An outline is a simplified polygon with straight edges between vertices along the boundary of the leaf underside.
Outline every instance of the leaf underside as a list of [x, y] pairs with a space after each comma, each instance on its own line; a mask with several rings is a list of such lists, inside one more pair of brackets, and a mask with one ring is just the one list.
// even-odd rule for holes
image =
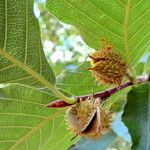
[[43, 91], [32, 88], [30, 87], [45, 87], [47, 83], [51, 86], [55, 83], [55, 76], [52, 69], [49, 65], [45, 57], [42, 46], [40, 36], [40, 31], [38, 21], [35, 17], [33, 11], [33, 0], [21, 0], [15, 1], [11, 0], [7, 1], [2, 0], [0, 3], [0, 83], [18, 83], [26, 85], [26, 86], [14, 84], [10, 84], [0, 89], [0, 150], [10, 150], [39, 149], [43, 150], [52, 149], [58, 149], [63, 150], [71, 144], [70, 140], [72, 136], [66, 129], [64, 121], [64, 115], [65, 109], [58, 110], [48, 109], [45, 106], [47, 103], [56, 99], [56, 97], [49, 92], [47, 93]]
[[0, 90], [1, 95], [0, 100], [0, 150], [23, 150], [27, 149], [32, 150], [36, 149], [45, 150], [54, 150], [56, 149], [63, 150], [71, 144], [74, 143], [69, 140], [73, 137], [66, 129], [64, 121], [64, 115], [65, 109], [48, 109], [44, 106], [50, 101], [56, 99], [54, 96], [38, 90], [33, 88], [28, 87], [19, 85], [11, 85], [1, 89]]
[[[55, 84], [55, 77], [53, 71], [49, 65], [45, 57], [41, 43], [40, 32], [38, 21], [35, 17], [33, 13], [33, 0], [17, 0], [19, 1], [9, 0], [10, 1], [1, 0], [0, 3], [0, 83], [18, 83], [39, 87], [43, 87], [43, 85], [33, 76], [36, 74], [43, 77], [46, 80], [53, 84]], [[25, 66], [31, 69], [34, 73], [32, 75], [28, 72], [24, 70]], [[18, 63], [19, 61], [20, 65], [18, 67]], [[3, 54], [2, 51], [6, 51]], [[8, 58], [10, 54], [11, 58]], [[18, 61], [16, 64], [15, 61], [16, 60]]]
[[102, 91], [106, 89], [109, 86], [99, 85], [92, 76], [92, 73], [89, 71], [85, 69], [90, 66], [89, 62], [85, 62], [77, 67], [73, 70], [67, 70], [63, 72], [57, 78], [57, 84], [56, 82], [57, 87], [58, 87], [65, 90], [73, 95], [80, 96], [80, 95], [91, 94], [89, 93], [94, 94], [96, 92]]
[[[125, 0], [127, 1], [121, 0], [113, 0], [109, 1], [101, 0], [82, 0], [78, 1], [74, 0], [47, 0], [46, 7], [51, 14], [55, 15], [59, 19], [64, 22], [74, 25], [78, 30], [87, 44], [95, 49], [99, 50], [101, 46], [101, 41], [100, 43], [101, 38], [105, 38], [113, 45], [114, 49], [119, 52], [126, 57], [129, 57], [130, 57], [132, 65], [135, 65], [143, 54], [150, 43], [149, 38], [150, 40], [150, 31], [149, 33], [150, 25], [150, 20], [149, 22], [150, 15], [149, 10], [150, 12], [150, 5], [149, 0]], [[125, 51], [126, 47], [129, 47], [129, 56], [127, 54]]]

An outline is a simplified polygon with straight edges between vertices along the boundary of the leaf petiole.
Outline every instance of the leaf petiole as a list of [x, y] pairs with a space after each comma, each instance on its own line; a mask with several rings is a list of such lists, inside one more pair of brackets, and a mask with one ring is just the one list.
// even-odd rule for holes
[[39, 81], [44, 85], [51, 91], [55, 94], [55, 96], [60, 98], [64, 100], [66, 102], [70, 104], [72, 104], [76, 103], [77, 100], [75, 99], [70, 98], [66, 96], [61, 92], [56, 88], [58, 87], [56, 87], [45, 79], [39, 74], [33, 70], [24, 63], [21, 62], [12, 56], [7, 52], [0, 49], [0, 55], [2, 56], [13, 63], [14, 64], [20, 68], [24, 70], [33, 77]]

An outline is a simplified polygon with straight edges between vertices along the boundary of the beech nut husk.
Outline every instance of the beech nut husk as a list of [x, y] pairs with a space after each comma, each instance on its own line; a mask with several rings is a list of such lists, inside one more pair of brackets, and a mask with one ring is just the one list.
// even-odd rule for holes
[[124, 63], [120, 55], [114, 52], [113, 52], [112, 48], [109, 47], [109, 48], [106, 47], [101, 50], [95, 52], [88, 56], [91, 58], [91, 67], [86, 70], [90, 70], [97, 81], [101, 83], [106, 84], [120, 85], [127, 70], [127, 68], [126, 63]]
[[101, 109], [99, 103], [98, 103], [94, 100], [90, 98], [90, 99], [77, 103], [69, 108], [66, 113], [66, 117], [65, 115], [67, 126], [68, 126], [68, 130], [70, 130], [76, 134], [77, 135], [82, 137], [86, 137], [90, 138], [95, 139], [99, 138], [101, 135], [107, 133], [110, 129], [111, 117], [111, 113], [107, 110], [105, 110]]

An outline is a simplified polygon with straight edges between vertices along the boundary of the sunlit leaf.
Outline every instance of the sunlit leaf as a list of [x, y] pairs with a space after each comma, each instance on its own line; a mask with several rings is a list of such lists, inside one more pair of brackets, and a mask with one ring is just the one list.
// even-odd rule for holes
[[0, 89], [0, 150], [22, 150], [26, 149], [33, 150], [41, 149], [39, 150], [57, 150], [55, 149], [63, 150], [70, 146], [73, 142], [69, 141], [73, 136], [66, 129], [64, 117], [65, 109], [48, 109], [44, 106], [50, 101], [56, 99], [52, 94], [43, 92], [36, 89], [24, 86], [18, 85], [11, 85]]
[[144, 62], [141, 62], [137, 64], [135, 68], [137, 76], [138, 75], [142, 75], [144, 70]]
[[144, 66], [144, 69], [145, 73], [150, 74], [150, 56], [149, 56], [147, 61]]
[[19, 1], [9, 0], [10, 1], [1, 0], [0, 3], [0, 83], [19, 83], [38, 87], [45, 86], [41, 83], [40, 78], [42, 78], [53, 84], [55, 83], [55, 77], [53, 71], [49, 65], [45, 57], [41, 43], [40, 32], [38, 21], [35, 17], [33, 11], [33, 0], [17, 0]]
[[126, 87], [128, 88], [125, 88], [119, 91], [108, 98], [107, 99], [104, 104], [103, 107], [105, 108], [109, 108], [116, 103], [118, 103], [122, 101], [125, 101], [126, 100], [126, 96], [127, 94], [131, 89], [131, 87]]
[[87, 43], [90, 46], [96, 49], [100, 49], [100, 42], [101, 38], [105, 38], [113, 45], [114, 49], [120, 52], [127, 57], [127, 59], [131, 60], [132, 65], [135, 65], [139, 59], [145, 51], [147, 46], [149, 46], [150, 42], [149, 40], [150, 36], [150, 31], [149, 33], [150, 25], [149, 19], [150, 17], [150, 12], [149, 14], [150, 5], [149, 0], [138, 1], [136, 0], [108, 0], [110, 1], [102, 0], [79, 0], [81, 1], [73, 0], [47, 0], [46, 7], [50, 13], [54, 15], [62, 21], [74, 25], [78, 29], [83, 38]]
[[85, 69], [87, 68], [91, 67], [90, 66], [89, 62], [85, 62], [87, 63], [83, 63], [75, 68], [76, 69], [68, 70], [67, 70], [63, 72], [58, 76], [57, 81], [57, 87], [61, 87], [60, 88], [65, 90], [69, 92], [74, 95], [82, 95], [91, 93], [99, 92], [105, 89], [106, 89], [107, 86], [102, 85], [98, 84], [92, 76], [91, 72]]

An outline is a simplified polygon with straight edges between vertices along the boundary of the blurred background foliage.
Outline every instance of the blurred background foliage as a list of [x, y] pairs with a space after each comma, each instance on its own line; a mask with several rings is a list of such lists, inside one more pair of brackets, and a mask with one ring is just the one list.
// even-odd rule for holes
[[38, 0], [36, 0], [35, 3], [34, 11], [36, 16], [39, 20], [40, 25], [41, 29], [41, 36], [45, 53], [47, 58], [49, 62], [53, 64], [54, 72], [55, 70], [56, 75], [60, 74], [64, 69], [71, 70], [75, 68], [77, 64], [78, 65], [85, 61], [88, 54], [94, 51], [94, 50], [90, 48], [86, 45], [82, 39], [79, 34], [73, 26], [66, 24], [63, 23], [56, 19], [55, 17], [48, 13], [44, 6], [44, 0], [43, 2]]

